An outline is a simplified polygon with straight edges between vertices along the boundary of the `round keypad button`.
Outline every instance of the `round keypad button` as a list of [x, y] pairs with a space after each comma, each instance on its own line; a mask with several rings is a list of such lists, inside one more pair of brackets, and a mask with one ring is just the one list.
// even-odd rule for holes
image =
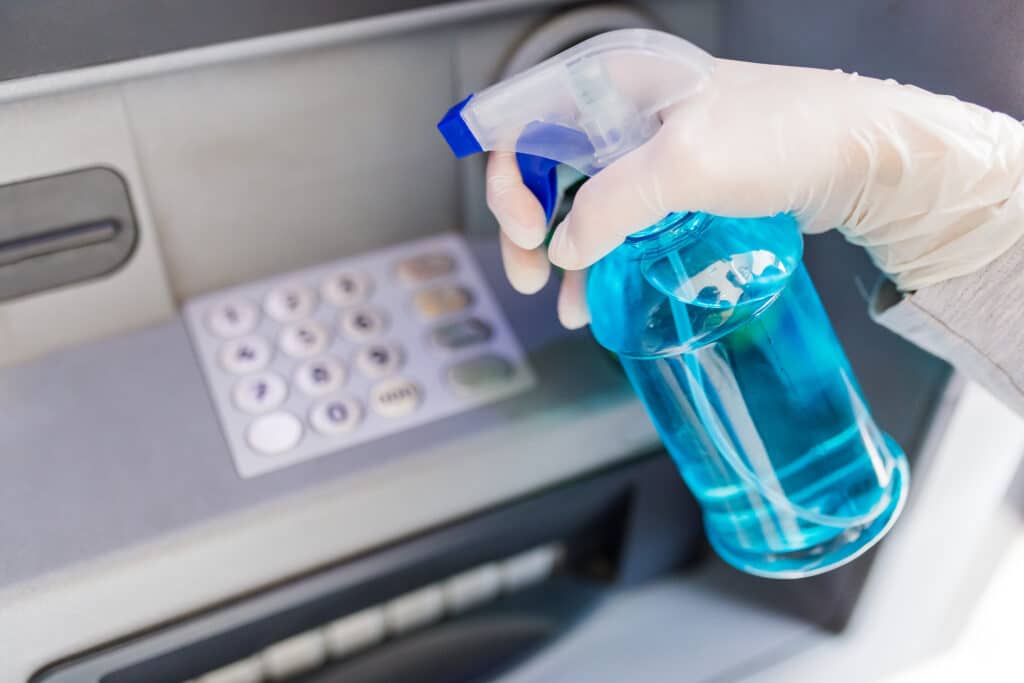
[[358, 401], [350, 397], [342, 396], [335, 396], [319, 402], [312, 407], [310, 414], [310, 421], [316, 431], [327, 436], [338, 434], [350, 431], [356, 427], [363, 418], [362, 408]]
[[405, 378], [395, 378], [378, 383], [371, 391], [370, 400], [374, 412], [387, 417], [401, 417], [409, 414], [418, 408], [422, 399], [422, 394], [418, 384]]
[[226, 342], [222, 347], [220, 353], [220, 361], [223, 368], [229, 372], [236, 374], [246, 374], [262, 370], [268, 363], [273, 353], [268, 343], [262, 337], [250, 336]]
[[401, 349], [396, 344], [373, 344], [360, 350], [355, 357], [355, 364], [363, 375], [372, 379], [378, 379], [394, 373], [402, 366], [403, 356]]
[[341, 321], [341, 328], [346, 337], [354, 341], [367, 341], [376, 337], [383, 333], [387, 325], [387, 319], [382, 311], [372, 308], [362, 308], [349, 311], [343, 315]]
[[334, 391], [342, 385], [345, 379], [344, 369], [340, 363], [329, 356], [308, 361], [299, 366], [295, 374], [295, 382], [304, 393], [311, 396], [320, 396]]
[[209, 330], [215, 335], [225, 339], [237, 337], [249, 333], [254, 329], [259, 318], [259, 314], [255, 305], [246, 300], [224, 301], [214, 306], [207, 312], [206, 323]]
[[244, 377], [237, 382], [233, 391], [233, 399], [237, 407], [243, 411], [252, 414], [264, 413], [277, 408], [282, 404], [287, 396], [287, 387], [285, 381], [277, 374], [270, 372], [262, 372], [257, 374]]
[[322, 352], [328, 343], [328, 334], [325, 328], [316, 321], [310, 320], [287, 326], [282, 329], [279, 339], [279, 346], [287, 355], [297, 358], [306, 358], [314, 356]]
[[368, 299], [373, 289], [371, 280], [365, 273], [354, 271], [345, 271], [333, 274], [324, 281], [321, 287], [321, 291], [325, 300], [338, 307], [349, 307], [363, 302]]
[[302, 285], [285, 285], [272, 290], [267, 294], [264, 304], [265, 311], [272, 318], [280, 322], [292, 322], [304, 319], [311, 315], [316, 305], [316, 296], [312, 289]]
[[303, 431], [302, 423], [292, 414], [285, 412], [276, 412], [255, 419], [250, 425], [246, 434], [249, 445], [257, 452], [269, 455], [277, 455], [288, 451], [297, 446], [302, 437]]

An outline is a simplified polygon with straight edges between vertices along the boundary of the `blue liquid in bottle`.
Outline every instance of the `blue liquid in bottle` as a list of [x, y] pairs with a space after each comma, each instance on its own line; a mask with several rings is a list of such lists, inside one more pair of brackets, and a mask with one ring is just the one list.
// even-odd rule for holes
[[592, 268], [587, 284], [594, 337], [618, 356], [681, 473], [701, 505], [709, 541], [724, 559], [744, 571], [780, 579], [814, 575], [848, 562], [879, 540], [893, 524], [907, 495], [907, 461], [897, 444], [878, 430], [802, 262], [802, 239], [794, 219], [787, 216], [738, 220], [699, 214], [675, 214], [634, 236]]

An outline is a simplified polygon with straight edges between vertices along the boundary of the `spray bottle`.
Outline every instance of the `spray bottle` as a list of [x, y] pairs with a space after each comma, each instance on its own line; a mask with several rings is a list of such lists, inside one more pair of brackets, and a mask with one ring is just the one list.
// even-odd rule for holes
[[[904, 503], [909, 484], [906, 459], [898, 444], [878, 429], [801, 259], [803, 244], [799, 226], [791, 215], [737, 219], [683, 211], [635, 233], [591, 268], [586, 285], [592, 332], [599, 343], [616, 354], [686, 483], [701, 504], [708, 540], [722, 558], [745, 572], [776, 578], [797, 578], [820, 573], [849, 562], [877, 542], [895, 522]], [[556, 201], [556, 166], [564, 163], [589, 177], [650, 139], [660, 127], [660, 112], [701, 91], [713, 76], [714, 58], [683, 39], [660, 32], [636, 29], [600, 34], [456, 104], [438, 125], [456, 156], [495, 150], [516, 152], [524, 182], [539, 199], [550, 220]]]

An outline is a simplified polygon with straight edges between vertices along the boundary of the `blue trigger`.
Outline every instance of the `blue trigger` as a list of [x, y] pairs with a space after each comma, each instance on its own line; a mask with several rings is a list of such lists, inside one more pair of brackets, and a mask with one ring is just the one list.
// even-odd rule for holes
[[534, 121], [526, 126], [517, 141], [517, 161], [524, 183], [538, 199], [544, 209], [547, 220], [551, 220], [557, 203], [558, 193], [557, 167], [560, 162], [550, 157], [566, 160], [579, 160], [590, 159], [594, 153], [594, 149], [585, 133], [577, 129], [553, 123]]
[[557, 170], [558, 162], [544, 157], [517, 152], [516, 156], [523, 182], [539, 201], [544, 210], [547, 221], [551, 221], [557, 202]]

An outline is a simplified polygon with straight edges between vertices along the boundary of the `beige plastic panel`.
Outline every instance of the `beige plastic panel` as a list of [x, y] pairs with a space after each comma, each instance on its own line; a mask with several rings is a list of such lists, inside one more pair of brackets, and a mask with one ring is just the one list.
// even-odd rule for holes
[[130, 141], [130, 133], [117, 88], [104, 89], [10, 103], [0, 106], [0, 184], [96, 165], [113, 166], [124, 176], [131, 192], [140, 235], [136, 254], [123, 269], [103, 278], [31, 296], [0, 303], [0, 367], [28, 360], [52, 351], [160, 321], [173, 313], [173, 307], [138, 167]]
[[434, 126], [452, 96], [452, 36], [448, 30], [435, 30], [203, 68], [125, 85], [126, 106], [133, 123], [174, 292], [180, 298], [325, 261], [369, 248], [453, 228], [459, 223], [456, 166]]

